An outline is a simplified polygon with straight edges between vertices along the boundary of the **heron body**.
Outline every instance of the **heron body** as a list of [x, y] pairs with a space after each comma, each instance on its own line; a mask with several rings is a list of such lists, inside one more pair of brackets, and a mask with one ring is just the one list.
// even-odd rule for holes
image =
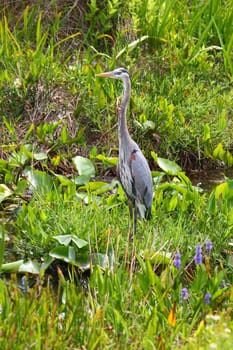
[[119, 180], [130, 203], [133, 207], [131, 213], [134, 219], [134, 233], [136, 233], [136, 229], [137, 213], [143, 218], [149, 219], [151, 215], [152, 197], [153, 193], [152, 180], [150, 169], [147, 161], [136, 142], [131, 137], [128, 130], [126, 118], [128, 102], [129, 102], [131, 87], [130, 77], [126, 69], [122, 68], [118, 68], [110, 72], [102, 73], [95, 75], [101, 77], [108, 77], [122, 80], [124, 88], [124, 92], [119, 112], [118, 121], [119, 152], [118, 169]]

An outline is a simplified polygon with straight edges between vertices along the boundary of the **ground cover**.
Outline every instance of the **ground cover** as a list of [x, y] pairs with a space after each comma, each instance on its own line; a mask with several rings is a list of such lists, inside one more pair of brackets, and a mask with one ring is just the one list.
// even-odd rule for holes
[[[0, 160], [0, 264], [1, 268], [0, 293], [0, 344], [2, 349], [95, 349], [99, 348], [138, 349], [206, 349], [217, 348], [230, 349], [232, 342], [232, 225], [233, 221], [232, 194], [233, 182], [229, 176], [207, 193], [199, 186], [194, 186], [185, 173], [185, 169], [221, 168], [223, 173], [233, 165], [232, 146], [232, 51], [233, 37], [231, 27], [233, 15], [231, 2], [212, 0], [185, 4], [181, 1], [132, 1], [128, 4], [118, 0], [105, 2], [94, 1], [73, 3], [68, 1], [65, 6], [59, 1], [30, 3], [25, 9], [19, 1], [12, 7], [5, 0], [0, 19], [0, 133], [1, 137]], [[128, 122], [130, 131], [145, 153], [151, 166], [154, 186], [153, 215], [151, 222], [139, 222], [137, 235], [132, 239], [125, 196], [116, 178], [117, 138], [116, 97], [121, 95], [121, 85], [95, 79], [95, 73], [122, 65], [130, 71], [132, 79], [132, 92]]]

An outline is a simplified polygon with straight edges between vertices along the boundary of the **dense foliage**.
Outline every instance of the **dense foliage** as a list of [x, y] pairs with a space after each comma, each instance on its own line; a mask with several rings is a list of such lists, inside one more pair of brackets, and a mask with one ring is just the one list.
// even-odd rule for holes
[[[0, 15], [0, 241], [0, 349], [96, 349], [100, 348], [135, 349], [205, 349], [218, 348], [231, 349], [233, 328], [232, 313], [233, 292], [232, 285], [233, 182], [230, 176], [223, 176], [222, 181], [208, 192], [199, 185], [195, 186], [183, 170], [196, 168], [221, 167], [223, 173], [233, 166], [232, 143], [232, 81], [233, 13], [231, 1], [212, 0], [187, 2], [176, 0], [132, 0], [128, 3], [120, 0], [96, 1], [28, 1], [26, 8], [21, 1], [11, 2], [4, 0]], [[150, 222], [139, 222], [137, 235], [132, 237], [124, 192], [116, 179], [117, 147], [117, 122], [115, 100], [121, 93], [122, 86], [111, 81], [103, 82], [95, 78], [95, 73], [111, 69], [122, 65], [130, 71], [132, 78], [132, 92], [128, 122], [130, 131], [143, 149], [151, 165], [154, 188], [153, 216]]]

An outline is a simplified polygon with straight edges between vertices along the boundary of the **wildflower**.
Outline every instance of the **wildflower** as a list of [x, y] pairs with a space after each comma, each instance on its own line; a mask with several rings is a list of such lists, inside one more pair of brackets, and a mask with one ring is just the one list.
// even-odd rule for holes
[[221, 288], [223, 288], [227, 287], [227, 284], [224, 279], [221, 283]]
[[220, 315], [216, 314], [212, 315], [214, 314], [210, 314], [206, 316], [206, 319], [209, 319], [217, 322], [218, 321], [221, 319]]
[[27, 293], [29, 289], [26, 277], [27, 276], [23, 276], [21, 279], [21, 285], [23, 293]]
[[195, 263], [197, 264], [201, 264], [202, 262], [202, 249], [200, 244], [199, 243], [196, 247], [196, 253], [194, 259]]
[[206, 252], [207, 256], [209, 256], [213, 246], [212, 242], [210, 240], [206, 242]]
[[185, 288], [182, 288], [181, 292], [181, 296], [182, 300], [187, 300], [189, 296], [188, 289], [184, 287]]
[[13, 83], [16, 88], [20, 88], [22, 86], [22, 82], [21, 82], [20, 78], [16, 78], [14, 81], [14, 83]]
[[58, 317], [58, 322], [59, 320], [58, 325], [59, 329], [62, 330], [63, 329], [63, 325], [65, 317], [65, 312], [63, 312], [59, 314]]
[[173, 263], [176, 268], [179, 269], [181, 268], [181, 255], [179, 252], [175, 254], [175, 257]]
[[210, 304], [210, 300], [212, 295], [208, 292], [207, 294], [206, 292], [204, 299], [205, 299], [205, 303], [208, 304]]
[[231, 333], [231, 329], [227, 328], [224, 329], [226, 333]]

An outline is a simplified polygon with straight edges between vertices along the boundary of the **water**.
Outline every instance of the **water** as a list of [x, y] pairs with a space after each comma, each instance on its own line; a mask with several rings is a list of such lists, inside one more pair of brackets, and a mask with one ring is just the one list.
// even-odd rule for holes
[[230, 169], [217, 169], [197, 170], [191, 170], [186, 172], [187, 175], [195, 186], [197, 186], [197, 185], [207, 192], [211, 192], [213, 188], [219, 184], [224, 182], [225, 181], [225, 177], [232, 178], [233, 178], [233, 168], [228, 168]]

